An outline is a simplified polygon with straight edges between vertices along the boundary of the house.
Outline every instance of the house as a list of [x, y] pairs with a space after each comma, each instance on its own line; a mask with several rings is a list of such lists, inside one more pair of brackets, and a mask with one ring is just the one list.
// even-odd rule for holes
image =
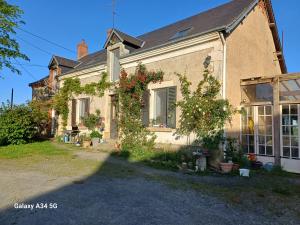
[[[79, 62], [62, 57], [58, 56], [53, 56], [50, 61], [48, 66], [49, 74], [37, 81], [30, 83], [29, 85], [32, 89], [32, 100], [42, 100], [46, 101], [51, 99], [54, 95], [58, 89], [57, 77], [62, 74], [67, 72], [75, 67]], [[57, 115], [53, 109], [49, 108], [48, 115], [48, 125], [46, 129], [46, 133], [48, 136], [52, 136], [55, 134], [55, 130], [57, 126], [56, 121]], [[81, 45], [86, 46], [86, 48], [81, 48], [84, 49], [79, 52], [80, 56], [84, 56], [88, 53], [87, 51], [87, 47], [83, 41], [82, 41]]]
[[[293, 105], [286, 101], [288, 111], [277, 96], [283, 91], [286, 96], [295, 94], [291, 87], [279, 92], [279, 81], [287, 72], [271, 0], [233, 0], [228, 3], [190, 17], [142, 35], [135, 37], [115, 29], [107, 31], [107, 39], [102, 50], [79, 58], [75, 67], [61, 74], [57, 78], [60, 87], [66, 78], [79, 78], [82, 84], [86, 84], [99, 81], [102, 72], [107, 72], [111, 81], [118, 81], [121, 68], [132, 74], [139, 63], [143, 63], [150, 70], [162, 70], [165, 74], [163, 82], [147, 85], [150, 93], [147, 106], [143, 111], [144, 119], [150, 130], [157, 135], [157, 143], [168, 144], [175, 146], [192, 144], [194, 137], [182, 137], [178, 138], [174, 135], [178, 122], [180, 113], [179, 109], [169, 109], [168, 102], [182, 99], [179, 87], [179, 82], [175, 73], [185, 74], [192, 83], [194, 89], [201, 79], [204, 68], [203, 64], [208, 58], [210, 62], [209, 69], [213, 75], [218, 78], [222, 85], [222, 97], [228, 99], [233, 106], [240, 109], [245, 108], [246, 113], [235, 115], [231, 123], [225, 127], [226, 135], [239, 138], [246, 153], [255, 153], [260, 161], [281, 163], [285, 170], [296, 172], [300, 172], [299, 134], [294, 131], [293, 135], [287, 136], [292, 129], [290, 124], [283, 127], [280, 122], [284, 112], [289, 113], [286, 118], [289, 124], [293, 115], [293, 126], [298, 126], [298, 121], [295, 115], [294, 105], [299, 108], [300, 101], [293, 99]], [[74, 125], [79, 125], [79, 129], [84, 132], [86, 128], [81, 125], [81, 117], [87, 112], [93, 113], [100, 108], [105, 123], [104, 138], [109, 139], [115, 139], [119, 136], [116, 127], [116, 98], [113, 90], [108, 90], [103, 97], [80, 95], [73, 99], [69, 104], [70, 112], [68, 124], [68, 130]], [[283, 138], [290, 144], [282, 146]], [[60, 125], [59, 132], [63, 131]], [[82, 51], [79, 47], [78, 54]], [[291, 79], [291, 75], [285, 75]]]

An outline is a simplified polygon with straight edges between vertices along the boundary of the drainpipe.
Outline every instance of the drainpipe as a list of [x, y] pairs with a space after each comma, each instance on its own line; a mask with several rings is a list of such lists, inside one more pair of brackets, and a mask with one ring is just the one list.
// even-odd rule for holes
[[226, 41], [224, 37], [223, 33], [219, 33], [221, 41], [222, 41], [223, 49], [223, 61], [222, 78], [222, 95], [223, 99], [226, 99], [226, 58], [227, 50]]
[[[222, 32], [219, 33], [220, 37], [223, 47], [223, 59], [222, 76], [222, 97], [225, 101], [226, 97], [226, 60], [227, 50], [226, 41]], [[224, 132], [223, 136], [225, 140], [227, 138], [225, 127], [224, 128]], [[226, 148], [226, 140], [225, 143], [223, 146], [223, 152], [225, 152]], [[224, 156], [225, 158], [225, 155]]]

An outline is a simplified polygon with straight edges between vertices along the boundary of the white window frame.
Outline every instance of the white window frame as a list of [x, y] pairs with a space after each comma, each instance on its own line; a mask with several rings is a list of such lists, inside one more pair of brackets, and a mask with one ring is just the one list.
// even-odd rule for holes
[[[284, 104], [281, 104], [280, 107], [280, 153], [282, 158], [288, 159], [292, 159], [299, 160], [300, 158], [300, 123], [300, 104], [295, 104], [288, 103]], [[289, 143], [290, 141], [289, 146], [285, 146], [290, 148], [290, 152], [289, 157], [285, 156], [283, 156], [283, 142], [282, 121], [282, 114], [283, 116], [282, 110], [282, 106], [284, 105], [288, 105], [289, 107], [289, 116], [291, 115], [290, 112], [290, 106], [293, 105], [297, 105], [298, 124], [298, 158], [294, 157], [292, 157], [292, 152], [291, 148], [293, 147], [291, 144], [291, 138], [290, 138]], [[290, 137], [292, 137], [290, 133], [289, 137]], [[290, 124], [289, 126], [291, 126]]]

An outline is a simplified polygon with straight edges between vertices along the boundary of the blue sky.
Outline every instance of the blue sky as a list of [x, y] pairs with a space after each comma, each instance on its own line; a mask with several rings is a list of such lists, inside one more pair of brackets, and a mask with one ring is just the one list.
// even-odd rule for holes
[[[111, 4], [111, 0], [25, 0], [8, 0], [9, 3], [19, 5], [24, 11], [23, 20], [27, 23], [23, 28], [33, 33], [46, 38], [76, 52], [76, 45], [81, 39], [85, 39], [88, 44], [90, 53], [100, 50], [103, 46], [106, 36], [106, 30], [112, 26]], [[218, 5], [228, 2], [229, 0], [155, 0], [148, 1], [133, 0], [116, 0], [116, 27], [125, 32], [132, 35], [139, 35], [152, 30], [174, 22]], [[31, 99], [31, 90], [27, 84], [48, 74], [48, 70], [47, 66], [53, 54], [75, 59], [77, 54], [65, 50], [38, 39], [19, 30], [17, 36], [23, 52], [28, 55], [31, 60], [30, 62], [23, 62], [25, 70], [21, 67], [22, 75], [12, 74], [10, 71], [4, 70], [4, 79], [0, 79], [0, 102], [4, 102], [10, 98], [11, 88], [14, 88], [15, 96], [15, 103], [23, 103]], [[300, 10], [300, 1], [296, 0], [273, 0], [273, 6], [280, 34], [283, 29], [285, 34], [284, 41], [284, 52], [289, 72], [300, 72], [299, 54], [300, 50], [299, 35], [300, 37], [300, 20], [298, 19]], [[27, 43], [31, 43], [45, 51], [40, 51]]]

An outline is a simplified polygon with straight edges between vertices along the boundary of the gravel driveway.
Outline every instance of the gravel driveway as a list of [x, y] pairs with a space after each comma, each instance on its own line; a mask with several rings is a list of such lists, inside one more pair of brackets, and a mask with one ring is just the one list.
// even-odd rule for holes
[[[165, 184], [161, 181], [149, 178], [149, 174], [158, 172], [154, 170], [141, 168], [139, 172], [138, 166], [132, 166], [127, 162], [109, 158], [102, 154], [84, 153], [79, 156], [85, 160], [96, 160], [103, 163], [96, 172], [91, 174], [79, 172], [68, 176], [58, 176], [36, 170], [35, 171], [15, 170], [8, 166], [0, 166], [0, 225], [10, 224], [15, 225], [54, 225], [58, 224], [65, 225], [73, 224], [84, 225], [108, 225], [113, 224], [117, 225], [166, 224], [174, 225], [213, 224], [288, 224], [296, 224], [295, 221], [276, 217], [268, 217], [229, 204], [215, 197], [188, 189], [175, 188]], [[33, 209], [14, 209], [14, 203], [24, 203], [34, 205]], [[41, 209], [35, 207], [37, 203], [47, 204], [47, 208]]]

